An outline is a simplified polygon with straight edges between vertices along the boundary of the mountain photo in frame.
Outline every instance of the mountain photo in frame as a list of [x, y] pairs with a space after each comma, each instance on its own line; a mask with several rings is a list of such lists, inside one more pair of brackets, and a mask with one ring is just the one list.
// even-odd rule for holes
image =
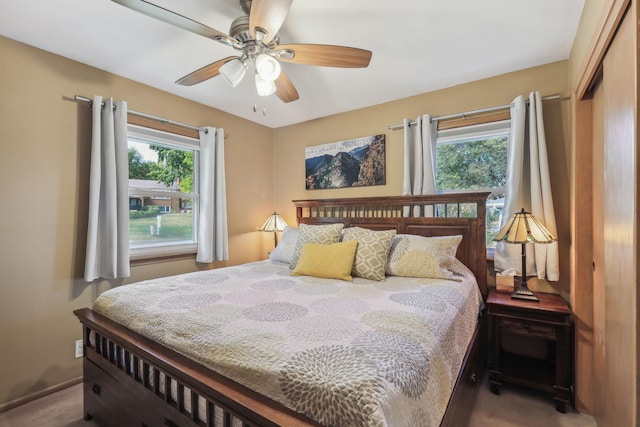
[[309, 147], [305, 148], [305, 166], [306, 190], [381, 185], [386, 185], [385, 164], [385, 134], [371, 136]]

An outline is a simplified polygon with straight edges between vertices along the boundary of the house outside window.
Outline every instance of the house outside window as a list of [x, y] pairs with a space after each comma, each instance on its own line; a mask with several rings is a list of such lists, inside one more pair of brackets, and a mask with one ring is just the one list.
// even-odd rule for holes
[[504, 120], [443, 130], [437, 132], [436, 155], [436, 191], [487, 191], [491, 192], [487, 202], [487, 248], [496, 247], [493, 239], [499, 230], [503, 213], [506, 181], [507, 177], [508, 142], [510, 130], [510, 120]]
[[188, 137], [129, 124], [128, 129], [129, 170], [129, 204], [130, 208], [129, 239], [131, 259], [153, 256], [162, 256], [197, 252], [197, 240], [198, 171], [199, 141]]

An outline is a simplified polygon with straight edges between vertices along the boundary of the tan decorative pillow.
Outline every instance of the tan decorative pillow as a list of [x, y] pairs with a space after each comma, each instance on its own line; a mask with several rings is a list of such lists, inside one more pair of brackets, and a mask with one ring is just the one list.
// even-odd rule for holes
[[425, 237], [416, 235], [399, 234], [394, 237], [392, 243], [386, 267], [386, 274], [391, 275], [409, 277], [431, 278], [455, 280], [461, 280], [458, 274], [454, 273], [455, 256], [458, 246], [462, 240], [462, 236]]
[[378, 281], [385, 279], [385, 268], [392, 241], [397, 232], [396, 230], [385, 230], [379, 231], [371, 230], [359, 227], [351, 227], [343, 229], [343, 241], [358, 241], [357, 249], [355, 259], [351, 273], [355, 276]]
[[298, 263], [291, 274], [294, 276], [310, 276], [322, 278], [337, 279], [348, 281], [352, 281], [351, 271], [358, 243], [357, 241], [351, 241], [328, 244], [321, 244], [307, 243], [303, 245]]
[[340, 234], [344, 226], [342, 223], [334, 223], [336, 224], [316, 225], [300, 224], [298, 231], [298, 237], [290, 265], [290, 269], [294, 269], [297, 264], [301, 254], [302, 246], [306, 243], [328, 244], [337, 243], [340, 238]]

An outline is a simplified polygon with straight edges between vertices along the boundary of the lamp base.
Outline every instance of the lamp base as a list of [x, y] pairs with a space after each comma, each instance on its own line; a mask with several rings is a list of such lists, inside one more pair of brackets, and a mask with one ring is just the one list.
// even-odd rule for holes
[[515, 291], [511, 294], [511, 298], [514, 299], [519, 299], [531, 301], [539, 302], [539, 298], [531, 291], [526, 287], [521, 287]]

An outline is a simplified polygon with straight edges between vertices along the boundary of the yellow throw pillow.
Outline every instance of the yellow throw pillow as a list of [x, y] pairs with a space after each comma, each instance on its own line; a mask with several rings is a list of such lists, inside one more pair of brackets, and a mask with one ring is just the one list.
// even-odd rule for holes
[[340, 223], [334, 223], [332, 224], [322, 224], [318, 225], [300, 224], [298, 230], [298, 234], [296, 243], [292, 257], [291, 256], [290, 268], [294, 269], [298, 262], [301, 252], [302, 246], [307, 243], [324, 244], [329, 244], [338, 243], [340, 239], [340, 234], [343, 228], [344, 224]]
[[341, 243], [323, 244], [307, 243], [303, 245], [298, 263], [292, 273], [293, 276], [310, 276], [322, 278], [337, 279], [348, 281], [352, 281], [351, 271], [353, 264], [358, 243], [357, 241], [350, 241]]

